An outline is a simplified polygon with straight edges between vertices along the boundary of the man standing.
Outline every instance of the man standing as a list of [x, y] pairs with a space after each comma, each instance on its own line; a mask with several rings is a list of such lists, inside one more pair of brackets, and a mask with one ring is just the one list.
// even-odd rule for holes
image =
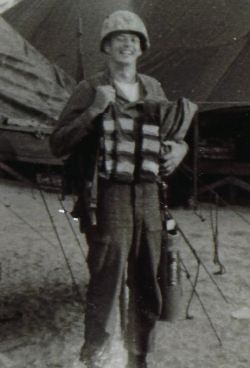
[[79, 199], [73, 212], [80, 219], [82, 232], [86, 233], [87, 242], [89, 246], [88, 263], [90, 275], [85, 316], [85, 341], [79, 359], [89, 368], [99, 368], [103, 366], [108, 351], [107, 347], [114, 330], [114, 316], [119, 298], [123, 277], [127, 275], [127, 284], [129, 289], [128, 322], [126, 333], [126, 347], [128, 351], [128, 368], [147, 368], [146, 355], [152, 350], [154, 328], [161, 312], [161, 295], [157, 279], [157, 274], [161, 250], [161, 233], [162, 227], [157, 184], [159, 174], [168, 175], [174, 171], [187, 153], [187, 145], [180, 139], [161, 142], [160, 134], [163, 117], [170, 105], [159, 83], [154, 79], [138, 73], [136, 67], [137, 60], [149, 47], [149, 39], [144, 23], [136, 14], [128, 11], [116, 11], [105, 19], [102, 30], [100, 48], [108, 57], [107, 70], [79, 84], [61, 115], [58, 125], [51, 138], [52, 153], [58, 157], [74, 153], [77, 158], [78, 182]]

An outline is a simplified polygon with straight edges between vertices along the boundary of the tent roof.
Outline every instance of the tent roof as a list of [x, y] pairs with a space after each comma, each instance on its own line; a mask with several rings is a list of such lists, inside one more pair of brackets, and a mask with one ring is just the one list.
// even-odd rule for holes
[[34, 118], [41, 120], [56, 119], [68, 99], [74, 84], [72, 79], [68, 77], [64, 71], [53, 65], [32, 46], [17, 33], [4, 19], [0, 17], [0, 33], [1, 37], [0, 50], [0, 115], [8, 117], [29, 118]]
[[33, 45], [51, 61], [55, 62], [72, 76], [76, 77], [79, 64], [79, 59], [77, 52], [79, 43], [78, 30], [78, 18], [82, 19], [83, 62], [87, 77], [102, 68], [104, 58], [99, 52], [99, 35], [103, 20], [111, 11], [119, 9], [128, 9], [136, 12], [144, 19], [150, 35], [152, 48], [142, 58], [139, 64], [140, 71], [155, 77], [161, 82], [169, 99], [175, 99], [184, 96], [200, 103], [202, 109], [214, 108], [236, 104], [245, 105], [250, 102], [250, 90], [247, 76], [250, 54], [249, 48], [250, 14], [249, 0], [211, 0], [207, 1], [201, 0], [157, 0], [153, 1], [149, 0], [96, 0], [91, 2], [86, 0], [25, 0], [3, 14], [4, 18]]
[[22, 0], [0, 0], [0, 13], [2, 13], [8, 9], [12, 7]]
[[[200, 103], [202, 109], [213, 108], [235, 104], [243, 104], [250, 103], [250, 88], [246, 84], [246, 68], [248, 68], [249, 47], [250, 13], [249, 0], [241, 0], [237, 1], [231, 0], [211, 0], [207, 1], [201, 0], [188, 1], [184, 0], [172, 0], [151, 2], [147, 0], [142, 2], [133, 0], [133, 10], [139, 13], [146, 21], [152, 41], [152, 51], [141, 60], [141, 66], [142, 70], [154, 75], [161, 81], [165, 88], [167, 94], [171, 99], [175, 99], [182, 95]], [[245, 88], [240, 89], [242, 81]]]
[[[58, 65], [74, 78], [77, 78], [79, 66], [79, 44], [82, 43], [83, 57], [83, 62], [87, 76], [100, 70], [103, 66], [103, 55], [100, 54], [98, 45], [102, 24], [105, 17], [117, 9], [127, 9], [129, 0], [96, 0], [92, 1], [82, 0], [24, 0], [3, 14], [4, 18], [26, 39], [38, 50], [52, 62]], [[79, 21], [80, 17], [82, 21], [82, 38], [79, 37]]]

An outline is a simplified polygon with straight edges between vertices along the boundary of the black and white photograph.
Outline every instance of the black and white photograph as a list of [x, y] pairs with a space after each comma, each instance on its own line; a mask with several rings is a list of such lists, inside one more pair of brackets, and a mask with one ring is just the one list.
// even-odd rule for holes
[[250, 258], [250, 0], [0, 0], [0, 342], [0, 368], [250, 368], [250, 362]]

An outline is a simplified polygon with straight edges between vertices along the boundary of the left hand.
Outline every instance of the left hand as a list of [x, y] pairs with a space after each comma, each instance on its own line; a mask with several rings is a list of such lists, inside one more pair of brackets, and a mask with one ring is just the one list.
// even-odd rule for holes
[[186, 154], [188, 149], [185, 143], [178, 143], [174, 141], [166, 141], [165, 144], [169, 148], [169, 152], [165, 154], [161, 155], [160, 159], [161, 159], [160, 169], [160, 173], [165, 176], [170, 175], [178, 166], [182, 161]]

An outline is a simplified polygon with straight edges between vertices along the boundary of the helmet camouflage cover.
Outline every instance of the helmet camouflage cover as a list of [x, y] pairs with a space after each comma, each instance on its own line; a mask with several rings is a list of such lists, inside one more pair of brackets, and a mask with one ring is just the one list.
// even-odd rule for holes
[[101, 35], [101, 43], [100, 48], [102, 52], [105, 52], [104, 47], [104, 42], [112, 33], [119, 32], [132, 32], [136, 34], [140, 37], [141, 43], [141, 47], [143, 52], [149, 48], [150, 44], [148, 34], [145, 26], [143, 22], [140, 17], [136, 14], [129, 11], [118, 10], [114, 12], [106, 18], [103, 24]]

